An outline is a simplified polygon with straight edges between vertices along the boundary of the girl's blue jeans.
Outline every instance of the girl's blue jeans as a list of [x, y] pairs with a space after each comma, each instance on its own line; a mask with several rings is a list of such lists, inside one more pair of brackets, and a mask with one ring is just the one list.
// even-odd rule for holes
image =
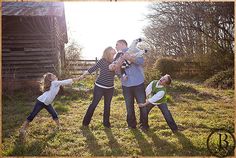
[[33, 110], [27, 118], [28, 122], [31, 122], [40, 111], [44, 108], [50, 113], [53, 119], [53, 120], [57, 120], [58, 118], [58, 116], [55, 110], [52, 106], [51, 104], [47, 105], [45, 105], [42, 101], [41, 103], [38, 99], [35, 105]]

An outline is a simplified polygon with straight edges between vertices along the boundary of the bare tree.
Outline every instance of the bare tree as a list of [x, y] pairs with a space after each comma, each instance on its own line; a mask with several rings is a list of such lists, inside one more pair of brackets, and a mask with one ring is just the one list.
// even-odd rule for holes
[[80, 59], [81, 57], [81, 52], [83, 48], [77, 43], [79, 42], [77, 42], [73, 39], [71, 39], [65, 49], [66, 55], [66, 60]]
[[[212, 58], [217, 59], [222, 59], [219, 62], [223, 65], [222, 69], [233, 65], [234, 59], [233, 61], [234, 52], [233, 54], [234, 32], [234, 2], [210, 2], [212, 3], [204, 2], [165, 2], [163, 3], [154, 3], [149, 7], [151, 12], [147, 17], [151, 24], [145, 28], [144, 31], [146, 38], [147, 45], [152, 49], [153, 56], [174, 56], [180, 58], [186, 57], [193, 60], [206, 60], [206, 62], [212, 61]], [[215, 61], [215, 65], [220, 64]]]
[[74, 66], [72, 60], [77, 60], [81, 59], [81, 54], [83, 47], [74, 39], [72, 35], [73, 35], [73, 34], [70, 27], [68, 25], [68, 31], [69, 39], [68, 43], [65, 47], [65, 65], [63, 69], [63, 77], [68, 78], [66, 77], [71, 77], [71, 73], [70, 72], [71, 70]]

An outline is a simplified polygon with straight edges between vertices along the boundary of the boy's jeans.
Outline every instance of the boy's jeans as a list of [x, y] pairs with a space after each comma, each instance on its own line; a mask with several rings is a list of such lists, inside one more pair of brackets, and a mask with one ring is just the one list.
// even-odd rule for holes
[[[145, 91], [144, 83], [141, 84], [137, 86], [128, 87], [122, 86], [123, 92], [124, 97], [125, 99], [127, 114], [127, 119], [128, 127], [135, 128], [136, 128], [137, 123], [136, 120], [134, 106], [134, 99], [136, 99], [136, 102], [139, 103], [145, 103], [146, 98]], [[147, 108], [145, 107], [139, 108], [140, 110], [140, 126], [144, 128], [149, 128], [148, 122], [148, 118]]]
[[51, 104], [47, 105], [45, 105], [42, 101], [41, 103], [38, 99], [35, 105], [33, 110], [27, 118], [27, 119], [30, 123], [40, 111], [44, 108], [50, 113], [53, 119], [53, 120], [57, 120], [58, 118], [58, 116], [56, 112], [52, 106]]
[[158, 105], [148, 104], [147, 107], [148, 114], [154, 106], [157, 106], [161, 111], [168, 125], [172, 131], [177, 131], [178, 129], [178, 128], [168, 108], [166, 103], [163, 103]]

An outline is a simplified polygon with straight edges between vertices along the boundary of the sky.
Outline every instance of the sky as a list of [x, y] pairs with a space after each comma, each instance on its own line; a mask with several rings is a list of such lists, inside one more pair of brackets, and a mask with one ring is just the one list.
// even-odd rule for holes
[[82, 54], [82, 59], [95, 59], [96, 56], [99, 60], [102, 55], [105, 48], [109, 46], [115, 47], [116, 41], [120, 39], [124, 39], [130, 44], [135, 38], [143, 37], [142, 30], [147, 24], [147, 21], [145, 20], [145, 16], [148, 12], [147, 6], [151, 3], [146, 1], [136, 2], [93, 2], [64, 2], [65, 6], [65, 13], [67, 25], [68, 36], [76, 41], [80, 45], [83, 47]]

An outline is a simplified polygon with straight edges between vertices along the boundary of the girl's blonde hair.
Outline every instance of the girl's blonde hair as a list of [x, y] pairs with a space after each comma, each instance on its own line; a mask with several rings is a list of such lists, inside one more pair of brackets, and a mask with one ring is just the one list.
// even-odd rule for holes
[[111, 60], [111, 54], [110, 53], [113, 49], [113, 48], [109, 46], [110, 47], [108, 47], [104, 50], [102, 58], [103, 58], [107, 61], [111, 62], [113, 58]]
[[48, 91], [50, 88], [52, 80], [52, 76], [55, 75], [49, 72], [48, 72], [44, 74], [42, 80], [41, 84], [41, 88], [42, 92]]

